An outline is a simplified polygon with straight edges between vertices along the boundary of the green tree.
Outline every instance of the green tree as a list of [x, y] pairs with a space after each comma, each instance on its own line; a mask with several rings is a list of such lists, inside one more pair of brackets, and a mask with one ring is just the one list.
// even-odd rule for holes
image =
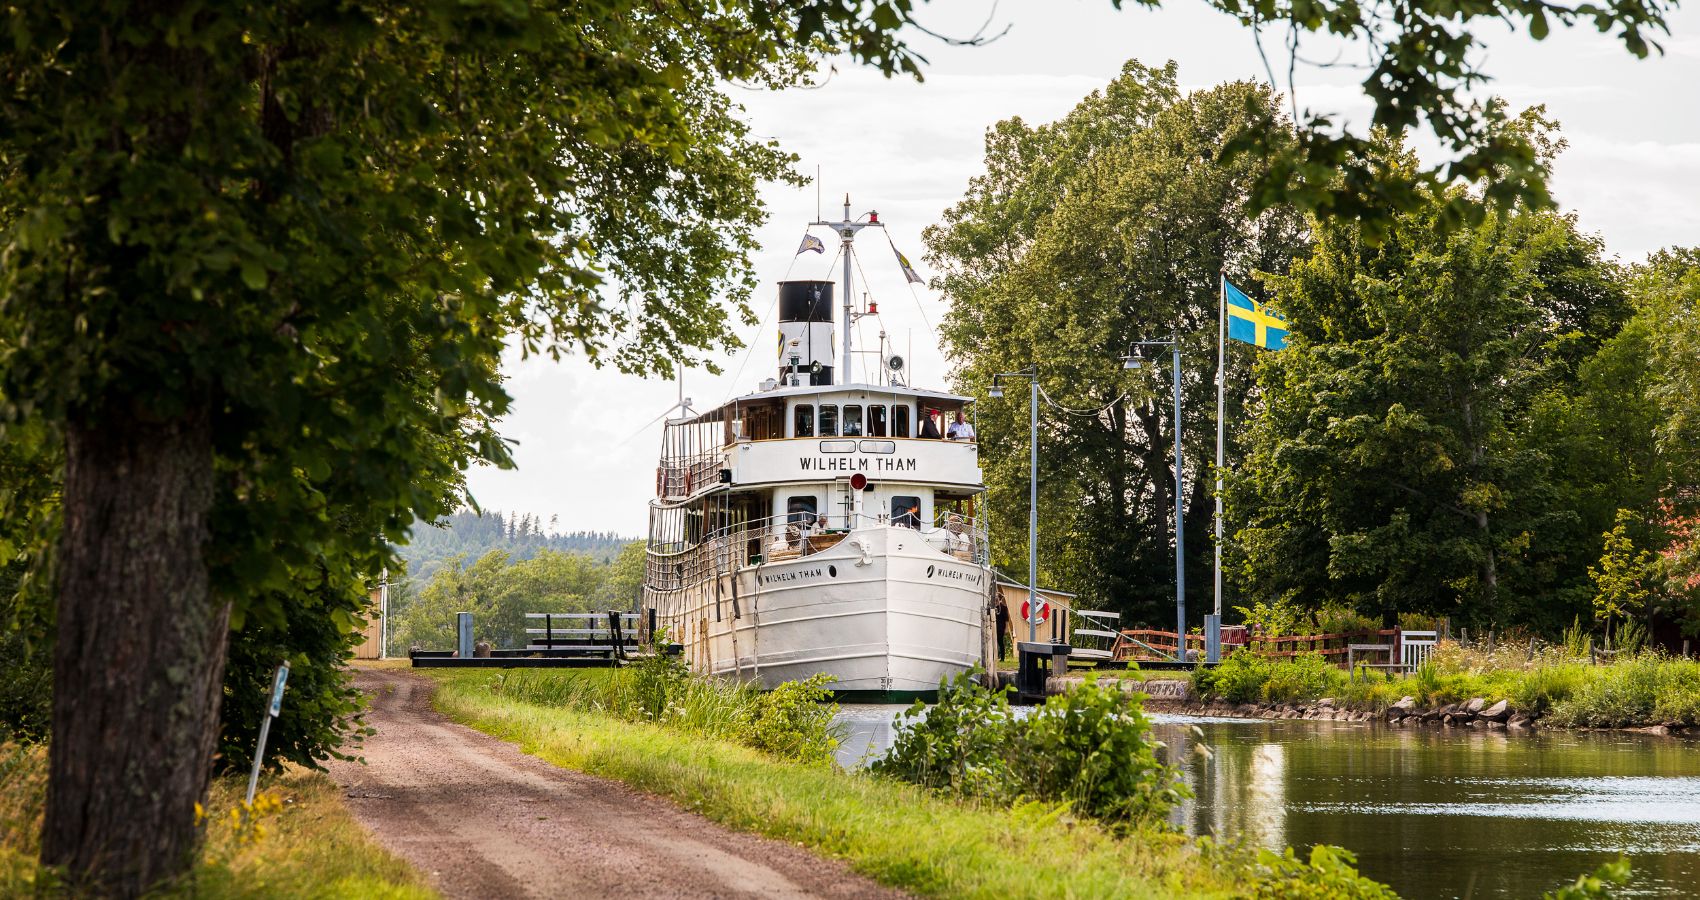
[[[1209, 480], [1200, 461], [1212, 458], [1219, 271], [1282, 270], [1303, 247], [1303, 219], [1288, 209], [1247, 216], [1245, 207], [1264, 166], [1249, 158], [1221, 159], [1224, 143], [1274, 109], [1275, 99], [1266, 89], [1239, 82], [1181, 97], [1172, 65], [1160, 70], [1129, 62], [1121, 76], [1056, 123], [1032, 128], [1018, 120], [1002, 121], [987, 134], [986, 171], [925, 239], [952, 307], [941, 328], [946, 345], [957, 362], [956, 387], [983, 395], [994, 374], [1038, 366], [1044, 391], [1040, 419], [1042, 580], [1083, 593], [1083, 602], [1162, 622], [1173, 607], [1173, 411], [1166, 351], [1155, 365], [1130, 375], [1117, 359], [1136, 341], [1168, 339], [1177, 328], [1183, 349], [1186, 452], [1191, 456], [1188, 492], [1189, 581], [1194, 603], [1210, 594]], [[1025, 570], [1028, 476], [1028, 411], [1024, 391], [1010, 390], [1008, 400], [981, 402], [978, 413], [996, 562], [1009, 571]], [[1243, 402], [1243, 379], [1230, 396], [1233, 414]]]
[[[1536, 412], [1551, 396], [1575, 394], [1578, 366], [1616, 333], [1629, 310], [1616, 270], [1603, 259], [1598, 240], [1581, 234], [1570, 217], [1518, 208], [1497, 212], [1479, 226], [1460, 231], [1447, 227], [1442, 203], [1400, 216], [1377, 243], [1351, 223], [1319, 223], [1315, 254], [1269, 282], [1293, 329], [1287, 349], [1260, 360], [1261, 408], [1247, 436], [1248, 454], [1228, 492], [1242, 562], [1240, 581], [1256, 595], [1294, 598], [1311, 607], [1340, 602], [1390, 624], [1401, 611], [1459, 616], [1465, 622], [1531, 621], [1556, 630], [1576, 613], [1586, 552], [1573, 487], [1563, 479], [1565, 460], [1536, 438]], [[1389, 166], [1409, 165], [1394, 149]]]
[[721, 86], [729, 81], [782, 85], [803, 75], [811, 52], [845, 51], [893, 70], [915, 66], [881, 26], [865, 23], [861, 6], [670, 3], [657, 14], [634, 15], [630, 4], [422, 3], [402, 7], [326, 3], [128, 4], [73, 2], [12, 8], [0, 64], [8, 79], [0, 162], [0, 421], [50, 423], [64, 435], [64, 524], [58, 544], [53, 744], [42, 860], [109, 894], [129, 896], [185, 870], [195, 844], [194, 806], [203, 796], [213, 751], [229, 627], [287, 624], [282, 605], [320, 588], [340, 597], [332, 621], [352, 626], [349, 592], [376, 574], [416, 516], [446, 515], [440, 490], [472, 456], [502, 464], [506, 453], [484, 424], [506, 409], [496, 366], [508, 340], [534, 353], [575, 351], [634, 372], [704, 362], [731, 343], [727, 327], [752, 285], [739, 269], [762, 213], [755, 184], [787, 175], [787, 157], [748, 135]]
[[[525, 619], [527, 613], [603, 612], [612, 607], [597, 601], [611, 595], [609, 585], [620, 579], [618, 564], [599, 563], [585, 555], [543, 550], [530, 559], [514, 561], [506, 551], [492, 550], [469, 565], [462, 556], [448, 560], [402, 609], [392, 611], [392, 640], [398, 648], [449, 649], [456, 645], [456, 613], [473, 612], [475, 640], [488, 641], [498, 648], [523, 648], [528, 642], [527, 627], [541, 627], [541, 623]], [[570, 627], [583, 627], [577, 621]]]
[[1615, 622], [1628, 622], [1644, 612], [1654, 595], [1652, 588], [1658, 574], [1658, 558], [1649, 551], [1637, 548], [1629, 533], [1636, 517], [1630, 510], [1618, 510], [1612, 530], [1602, 534], [1604, 546], [1597, 565], [1587, 570], [1594, 587], [1593, 607], [1595, 620], [1604, 623], [1607, 645], [1611, 647]]

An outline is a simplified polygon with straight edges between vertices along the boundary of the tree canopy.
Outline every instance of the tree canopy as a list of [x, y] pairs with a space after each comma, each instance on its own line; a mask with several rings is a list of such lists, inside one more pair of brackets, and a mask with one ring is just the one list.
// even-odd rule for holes
[[627, 3], [72, 3], [13, 7], [0, 60], [9, 85], [0, 107], [0, 419], [9, 435], [36, 426], [64, 440], [64, 520], [52, 574], [57, 584], [54, 734], [43, 860], [116, 895], [132, 895], [185, 869], [216, 736], [228, 626], [266, 630], [282, 651], [305, 634], [346, 633], [367, 587], [411, 524], [450, 513], [462, 469], [475, 460], [505, 465], [507, 451], [489, 424], [507, 409], [497, 364], [509, 341], [531, 352], [578, 352], [630, 371], [672, 372], [676, 365], [708, 363], [726, 347], [751, 285], [741, 265], [763, 213], [756, 184], [791, 177], [785, 153], [748, 133], [722, 85], [794, 83], [817, 55], [840, 52], [896, 71], [912, 67], [876, 5], [673, 2], [639, 11]]
[[[1036, 367], [1045, 393], [1040, 414], [1041, 555], [1045, 580], [1081, 592], [1087, 602], [1145, 615], [1172, 604], [1172, 539], [1174, 419], [1166, 351], [1155, 366], [1130, 376], [1119, 362], [1135, 342], [1178, 337], [1183, 347], [1184, 451], [1192, 456], [1188, 505], [1196, 514], [1210, 498], [1203, 461], [1212, 457], [1218, 271], [1280, 270], [1304, 247], [1303, 219], [1285, 207], [1251, 216], [1245, 209], [1266, 164], [1247, 156], [1224, 158], [1221, 150], [1233, 135], [1278, 112], [1268, 89], [1239, 82], [1182, 96], [1173, 65], [1158, 70], [1129, 62], [1121, 76], [1054, 124], [1031, 127], [1017, 119], [1000, 122], [987, 135], [986, 171], [925, 239], [952, 308], [941, 327], [960, 391], [983, 394], [994, 374]], [[996, 562], [1010, 572], [1024, 569], [1027, 504], [1027, 405], [1013, 389], [1007, 399], [978, 405]], [[1208, 573], [1208, 518], [1194, 515], [1188, 526], [1194, 575]], [[1196, 577], [1191, 592], [1208, 597], [1209, 578]]]

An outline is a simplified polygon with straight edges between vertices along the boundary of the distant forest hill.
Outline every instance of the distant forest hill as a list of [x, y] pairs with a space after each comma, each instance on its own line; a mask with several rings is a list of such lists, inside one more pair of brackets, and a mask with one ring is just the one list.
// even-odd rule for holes
[[423, 585], [445, 561], [464, 554], [468, 565], [492, 550], [503, 550], [509, 553], [511, 561], [527, 560], [544, 549], [584, 554], [602, 563], [611, 563], [623, 547], [637, 540], [610, 532], [582, 531], [556, 533], [556, 516], [545, 521], [528, 513], [516, 515], [493, 511], [478, 513], [464, 511], [453, 514], [440, 526], [421, 526], [414, 529], [408, 542], [397, 549], [407, 563], [409, 579], [416, 585]]

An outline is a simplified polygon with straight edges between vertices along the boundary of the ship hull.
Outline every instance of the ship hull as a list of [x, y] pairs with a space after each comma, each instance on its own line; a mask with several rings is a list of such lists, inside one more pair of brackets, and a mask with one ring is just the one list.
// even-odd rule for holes
[[755, 682], [766, 689], [823, 673], [832, 677], [833, 692], [851, 699], [905, 699], [935, 696], [940, 682], [982, 662], [984, 617], [993, 578], [987, 568], [937, 546], [912, 528], [878, 527], [854, 531], [832, 546], [810, 554], [744, 567], [657, 602], [671, 631], [694, 671]]

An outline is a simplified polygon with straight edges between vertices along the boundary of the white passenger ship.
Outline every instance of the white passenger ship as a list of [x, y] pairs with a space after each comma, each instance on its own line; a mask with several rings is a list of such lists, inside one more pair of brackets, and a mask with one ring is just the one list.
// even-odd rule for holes
[[940, 680], [986, 660], [996, 586], [976, 505], [984, 489], [975, 440], [934, 438], [926, 420], [933, 415], [939, 435], [972, 398], [908, 386], [901, 358], [881, 354], [879, 383], [844, 383], [851, 370], [850, 326], [861, 312], [849, 300], [854, 238], [863, 229], [881, 226], [876, 212], [852, 221], [847, 198], [843, 222], [812, 224], [832, 228], [843, 245], [841, 363], [834, 368], [834, 282], [788, 281], [779, 284], [779, 369], [755, 391], [708, 411], [667, 420], [651, 513], [644, 598], [697, 672], [757, 681], [764, 688], [826, 672], [839, 695], [922, 696], [936, 692]]

